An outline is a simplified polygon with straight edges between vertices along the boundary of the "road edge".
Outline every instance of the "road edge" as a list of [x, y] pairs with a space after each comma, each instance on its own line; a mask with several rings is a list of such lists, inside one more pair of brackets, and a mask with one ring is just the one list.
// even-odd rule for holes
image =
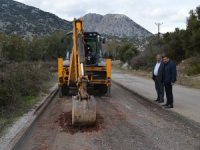
[[16, 134], [11, 140], [8, 144], [6, 148], [8, 150], [16, 149], [14, 148], [18, 145], [25, 135], [29, 130], [34, 122], [35, 122], [44, 111], [46, 108], [54, 98], [58, 92], [58, 88], [57, 84], [56, 84], [47, 96], [45, 96], [39, 105], [35, 108], [34, 109], [32, 112], [32, 116], [30, 118], [21, 130], [20, 129], [18, 133], [16, 133]]

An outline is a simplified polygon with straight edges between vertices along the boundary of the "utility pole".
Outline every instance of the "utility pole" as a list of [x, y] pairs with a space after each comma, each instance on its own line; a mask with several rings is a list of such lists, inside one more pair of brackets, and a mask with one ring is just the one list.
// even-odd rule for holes
[[158, 27], [158, 39], [160, 36], [160, 26], [164, 23], [158, 23], [160, 22], [154, 24]]

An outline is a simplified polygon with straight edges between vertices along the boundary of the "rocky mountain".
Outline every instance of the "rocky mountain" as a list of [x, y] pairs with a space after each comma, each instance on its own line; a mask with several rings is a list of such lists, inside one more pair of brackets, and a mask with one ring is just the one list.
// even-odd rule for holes
[[40, 36], [47, 35], [53, 32], [58, 31], [62, 31], [71, 30], [72, 26], [71, 22], [62, 19], [53, 14], [46, 12], [34, 7], [28, 6], [24, 4], [11, 0], [0, 0], [0, 32], [2, 32], [8, 34], [15, 34], [23, 36], [29, 36], [38, 35]]
[[[11, 0], [0, 0], [0, 32], [8, 34], [14, 34], [23, 36], [30, 37], [34, 35], [40, 35], [38, 36], [48, 35], [56, 31], [67, 31], [72, 30], [72, 23], [60, 18], [55, 15], [48, 12], [45, 12], [37, 8], [33, 7]], [[127, 16], [119, 14], [111, 14], [103, 15], [95, 14], [89, 13], [91, 14], [86, 14], [83, 18], [85, 26], [85, 31], [96, 31], [100, 33], [109, 37], [128, 38], [138, 38], [138, 39], [151, 36], [152, 34], [129, 18]]]
[[85, 31], [96, 31], [104, 35], [123, 38], [143, 38], [147, 37], [152, 36], [152, 34], [141, 26], [136, 23], [128, 17], [124, 15], [120, 14], [107, 14], [103, 16], [98, 14], [90, 13], [84, 16], [83, 17], [83, 18], [85, 26]]

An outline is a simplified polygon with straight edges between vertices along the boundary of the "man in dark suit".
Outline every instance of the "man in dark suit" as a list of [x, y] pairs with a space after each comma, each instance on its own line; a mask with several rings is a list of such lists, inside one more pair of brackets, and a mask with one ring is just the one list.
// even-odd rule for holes
[[164, 65], [162, 61], [161, 55], [158, 54], [156, 57], [156, 61], [157, 61], [155, 65], [154, 66], [152, 73], [152, 79], [153, 79], [155, 83], [155, 87], [157, 94], [157, 99], [155, 101], [159, 103], [163, 103], [164, 101], [164, 90], [163, 77], [163, 73]]
[[165, 105], [162, 106], [165, 106], [165, 108], [173, 108], [173, 96], [172, 87], [176, 81], [177, 74], [176, 67], [175, 63], [171, 60], [166, 56], [167, 55], [163, 56], [164, 70], [164, 74], [163, 79], [166, 93], [167, 101]]

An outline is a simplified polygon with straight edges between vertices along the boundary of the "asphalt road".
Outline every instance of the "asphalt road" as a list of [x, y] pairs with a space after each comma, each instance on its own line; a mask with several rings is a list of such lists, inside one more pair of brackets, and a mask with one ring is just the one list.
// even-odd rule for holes
[[[172, 109], [171, 110], [179, 114], [196, 122], [200, 123], [200, 90], [198, 89], [190, 88], [183, 86], [174, 84], [173, 88], [174, 102], [174, 108]], [[152, 101], [156, 99], [157, 98], [156, 94], [155, 87], [153, 80], [135, 75], [130, 73], [123, 73], [122, 71], [115, 69], [113, 69], [112, 80], [113, 80], [119, 84], [121, 84], [127, 88], [150, 100]], [[166, 102], [166, 96], [165, 98], [165, 104]]]
[[70, 96], [62, 98], [55, 98], [44, 112], [32, 126], [31, 128], [16, 147], [15, 150], [135, 150], [155, 150], [159, 149], [168, 150], [173, 150], [177, 149], [184, 150], [200, 150], [200, 132], [199, 128], [194, 127], [186, 121], [176, 117], [165, 110], [135, 96], [117, 85], [113, 84], [111, 93], [111, 97], [101, 96], [95, 96], [97, 101], [98, 126], [91, 129], [83, 129], [79, 128], [75, 130], [69, 128], [63, 128], [62, 124], [68, 125], [64, 123], [70, 118], [60, 118], [71, 111], [71, 98]]

